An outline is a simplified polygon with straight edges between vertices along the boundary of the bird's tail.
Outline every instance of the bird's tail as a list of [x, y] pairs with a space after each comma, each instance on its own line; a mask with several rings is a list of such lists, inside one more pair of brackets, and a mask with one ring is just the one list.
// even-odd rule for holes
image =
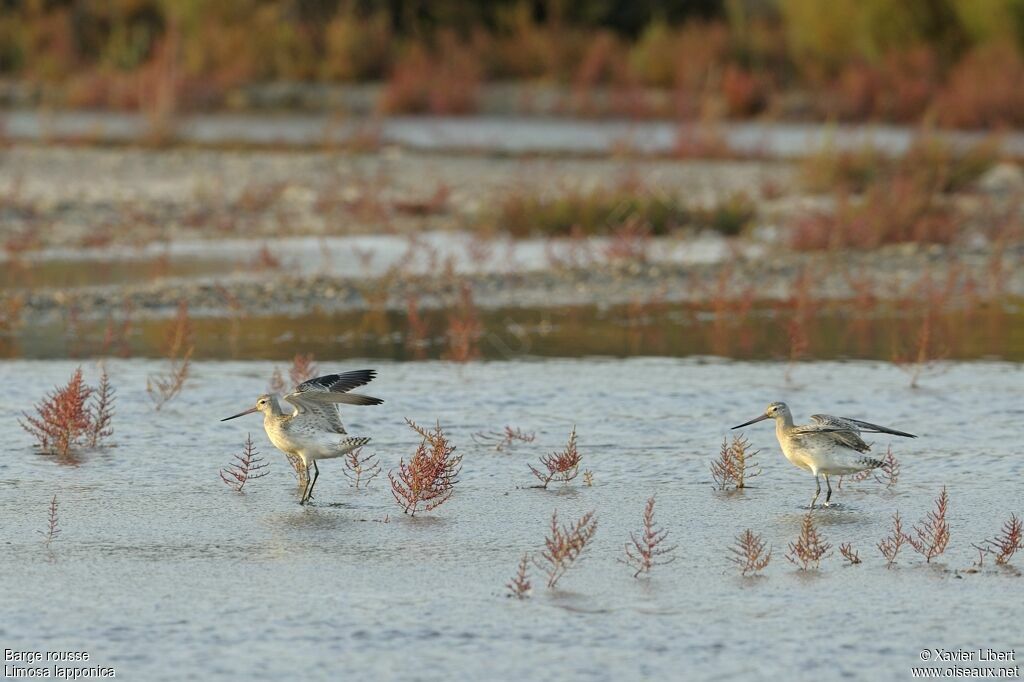
[[346, 454], [369, 443], [372, 438], [366, 437], [351, 437], [343, 440], [337, 446], [339, 454]]

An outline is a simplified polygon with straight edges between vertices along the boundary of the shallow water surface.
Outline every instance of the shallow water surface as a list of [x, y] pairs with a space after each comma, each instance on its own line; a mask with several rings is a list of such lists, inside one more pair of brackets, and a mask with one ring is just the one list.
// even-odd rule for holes
[[[414, 239], [398, 235], [368, 235], [329, 237], [275, 237], [271, 254], [278, 264], [261, 263], [261, 250], [269, 249], [267, 240], [249, 239], [197, 240], [150, 244], [142, 247], [56, 248], [29, 252], [16, 262], [0, 252], [0, 289], [30, 290], [99, 285], [132, 284], [160, 281], [192, 281], [217, 283], [226, 277], [235, 280], [264, 280], [277, 270], [292, 275], [313, 275], [382, 277], [395, 270], [408, 275], [431, 274], [444, 264], [457, 274], [522, 273], [545, 269], [555, 262], [602, 262], [613, 241], [607, 237], [511, 239], [480, 237], [469, 232], [429, 232], [418, 234]], [[764, 254], [763, 245], [733, 245], [718, 235], [704, 234], [689, 238], [659, 237], [649, 239], [650, 263], [701, 264], [721, 262], [736, 252], [753, 258]]]
[[[381, 374], [367, 392], [387, 400], [382, 407], [346, 409], [350, 433], [367, 436], [386, 471], [411, 454], [417, 442], [402, 417], [443, 425], [464, 456], [461, 480], [450, 503], [414, 519], [402, 516], [381, 476], [359, 493], [347, 487], [340, 461], [322, 462], [315, 506], [300, 508], [291, 468], [267, 441], [257, 416], [221, 424], [265, 390], [273, 365], [266, 362], [200, 362], [181, 397], [155, 413], [145, 394], [146, 375], [162, 367], [145, 359], [106, 362], [119, 396], [113, 448], [84, 454], [75, 466], [36, 454], [15, 417], [75, 369], [70, 361], [0, 361], [5, 456], [0, 462], [0, 594], [4, 595], [0, 639], [8, 649], [89, 650], [93, 664], [110, 665], [125, 679], [699, 679], [745, 676], [786, 679], [908, 679], [923, 647], [1022, 649], [1017, 613], [1024, 593], [1019, 573], [986, 565], [981, 573], [962, 573], [976, 557], [971, 545], [993, 535], [1012, 512], [1024, 512], [1019, 434], [1024, 407], [1024, 375], [1019, 364], [996, 362], [953, 363], [912, 391], [901, 371], [881, 362], [820, 362], [796, 366], [787, 384], [784, 364], [645, 358], [622, 360], [593, 358], [472, 363], [374, 361]], [[865, 563], [848, 568], [835, 552], [817, 573], [802, 574], [784, 559], [814, 487], [812, 479], [783, 460], [770, 425], [758, 424], [744, 431], [761, 453], [762, 474], [741, 494], [713, 491], [707, 466], [730, 426], [753, 417], [772, 399], [787, 400], [800, 420], [815, 411], [874, 420], [919, 434], [919, 440], [875, 438], [876, 451], [892, 445], [903, 471], [894, 489], [873, 481], [843, 484], [836, 507], [815, 512], [821, 533], [832, 543], [851, 542]], [[553, 509], [566, 521], [595, 509], [600, 527], [585, 558], [550, 592], [535, 569], [533, 598], [519, 603], [502, 594], [521, 554], [540, 550]], [[897, 509], [909, 525], [923, 517], [944, 484], [949, 488], [952, 540], [948, 552], [929, 566], [906, 549], [895, 570], [887, 570], [876, 548]], [[642, 581], [617, 561], [651, 494], [679, 558]], [[593, 483], [534, 490], [527, 464], [562, 446], [573, 424]], [[270, 474], [236, 495], [217, 477], [250, 431], [270, 465]], [[773, 558], [763, 577], [742, 579], [725, 559], [732, 537], [749, 526], [773, 546]], [[471, 434], [508, 424], [537, 432], [537, 441], [502, 453], [474, 443]], [[62, 533], [48, 550], [41, 540], [51, 495], [58, 496]], [[366, 361], [320, 362], [323, 369], [355, 368]], [[89, 361], [86, 378], [94, 382], [99, 370]]]
[[[920, 333], [927, 323], [941, 341], [926, 350], [926, 371], [941, 370], [932, 361], [989, 359], [1024, 361], [1024, 307], [1019, 299], [1007, 299], [1003, 304], [931, 314], [917, 309], [883, 309], [870, 314], [840, 304], [817, 307], [802, 320], [785, 304], [761, 304], [739, 316], [695, 304], [659, 301], [595, 305], [481, 308], [475, 313], [482, 330], [474, 345], [481, 358], [503, 360], [537, 356], [574, 357], [585, 355], [686, 357], [708, 355], [749, 360], [861, 359], [890, 360], [917, 358]], [[293, 359], [297, 347], [318, 357], [345, 355], [397, 360], [446, 358], [450, 352], [450, 310], [423, 309], [414, 329], [405, 310], [312, 311], [195, 318], [193, 323], [196, 333], [195, 357], [206, 359]], [[48, 359], [107, 355], [161, 357], [174, 321], [150, 317], [122, 319], [52, 319], [45, 323], [20, 326], [0, 335], [0, 358]], [[796, 321], [805, 329], [807, 344], [800, 353], [793, 350], [790, 339]]]
[[[670, 154], [677, 150], [681, 137], [712, 133], [736, 153], [792, 158], [804, 157], [808, 151], [828, 146], [844, 149], [874, 148], [883, 153], [896, 154], [906, 152], [920, 132], [914, 127], [886, 125], [842, 125], [811, 123], [732, 122], [717, 125], [710, 131], [698, 124], [682, 125], [674, 121], [599, 120], [537, 117], [465, 116], [401, 116], [341, 121], [330, 115], [256, 114], [198, 114], [180, 118], [173, 132], [181, 142], [204, 144], [256, 144], [312, 146], [350, 143], [370, 139], [420, 150], [449, 150], [470, 152], [607, 154], [627, 148], [643, 153]], [[38, 113], [29, 109], [8, 111], [2, 119], [5, 135], [16, 140], [82, 139], [100, 142], [128, 142], [146, 140], [154, 131], [145, 115], [127, 113], [72, 111]], [[985, 131], [948, 131], [941, 134], [955, 145], [969, 146], [985, 139]], [[1024, 134], [1009, 131], [999, 138], [1002, 152], [1019, 156], [1024, 148]]]

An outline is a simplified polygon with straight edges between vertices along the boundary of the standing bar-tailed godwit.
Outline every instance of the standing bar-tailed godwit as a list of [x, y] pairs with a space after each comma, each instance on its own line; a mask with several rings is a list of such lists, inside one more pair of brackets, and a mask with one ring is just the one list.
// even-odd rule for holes
[[809, 507], [813, 509], [821, 491], [819, 475], [823, 475], [826, 481], [827, 491], [825, 506], [829, 506], [832, 490], [829, 479], [829, 475], [846, 475], [883, 466], [883, 461], [862, 454], [870, 451], [870, 446], [860, 437], [860, 433], [882, 433], [911, 438], [915, 435], [855, 419], [818, 414], [811, 417], [813, 424], [795, 425], [789, 407], [783, 402], [772, 402], [763, 415], [731, 428], [736, 429], [767, 419], [774, 419], [776, 424], [776, 435], [784, 455], [793, 464], [814, 474], [817, 486], [816, 491]]
[[[300, 458], [305, 468], [307, 483], [299, 504], [304, 504], [312, 499], [312, 492], [319, 474], [316, 460], [341, 457], [369, 442], [367, 437], [341, 437], [348, 435], [341, 421], [338, 405], [377, 405], [383, 403], [382, 399], [348, 392], [354, 388], [365, 385], [375, 378], [376, 370], [357, 370], [338, 374], [326, 375], [303, 382], [282, 398], [295, 408], [290, 414], [284, 414], [275, 394], [260, 395], [254, 407], [222, 420], [226, 421], [259, 411], [264, 414], [264, 428], [273, 445], [287, 454]], [[315, 473], [309, 477], [310, 466]]]

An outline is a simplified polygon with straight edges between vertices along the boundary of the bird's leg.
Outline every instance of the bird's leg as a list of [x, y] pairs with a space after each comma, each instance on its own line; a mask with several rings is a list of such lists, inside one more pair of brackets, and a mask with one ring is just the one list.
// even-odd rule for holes
[[830, 499], [833, 492], [830, 483], [829, 477], [826, 473], [824, 476], [826, 482], [827, 490], [825, 505], [826, 507], [830, 506]]
[[814, 509], [816, 501], [820, 495], [821, 489], [820, 480], [817, 474], [815, 475], [816, 483], [816, 491], [814, 495], [810, 504], [810, 509]]
[[315, 460], [312, 461], [312, 466], [314, 470], [314, 475], [311, 480], [307, 494], [307, 501], [312, 500], [312, 491], [319, 474], [318, 468]]
[[300, 504], [305, 504], [310, 498], [311, 486], [310, 488], [311, 479], [309, 475], [309, 465], [307, 465], [305, 469], [305, 483], [302, 496], [300, 500]]

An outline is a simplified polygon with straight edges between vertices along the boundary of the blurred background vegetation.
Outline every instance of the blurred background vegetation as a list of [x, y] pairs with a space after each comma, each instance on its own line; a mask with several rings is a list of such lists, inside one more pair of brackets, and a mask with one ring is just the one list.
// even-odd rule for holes
[[[918, 121], [925, 116], [941, 125], [964, 127], [1016, 126], [1024, 123], [1024, 0], [580, 0], [481, 0], [474, 2], [447, 0], [217, 0], [0, 0], [0, 80], [33, 90], [39, 103], [61, 106], [130, 109], [163, 99], [184, 110], [236, 107], [239, 88], [270, 82], [338, 84], [385, 83], [377, 108], [384, 112], [470, 113], [478, 108], [480, 90], [493, 82], [519, 81], [549, 85], [580, 93], [603, 89], [622, 94], [617, 114], [687, 118], [772, 116], [799, 119]], [[668, 92], [662, 100], [643, 99], [639, 93]]]

